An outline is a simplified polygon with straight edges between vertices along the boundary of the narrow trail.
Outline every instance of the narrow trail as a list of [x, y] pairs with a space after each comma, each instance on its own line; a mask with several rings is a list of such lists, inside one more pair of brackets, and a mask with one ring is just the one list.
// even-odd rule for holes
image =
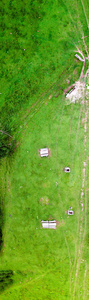
[[[81, 299], [80, 288], [79, 281], [78, 283], [79, 277], [80, 265], [82, 261], [82, 253], [84, 244], [84, 240], [86, 232], [86, 224], [87, 202], [87, 195], [86, 188], [87, 190], [85, 179], [86, 175], [87, 163], [86, 149], [87, 145], [87, 128], [88, 110], [88, 102], [89, 101], [85, 100], [83, 102], [83, 108], [85, 107], [84, 127], [84, 157], [82, 173], [82, 185], [81, 190], [80, 203], [81, 207], [80, 214], [79, 228], [78, 229], [77, 236], [79, 236], [79, 242], [76, 253], [75, 254], [75, 258], [74, 267], [76, 263], [76, 269], [74, 277], [74, 285], [73, 289], [72, 298], [70, 299]], [[83, 289], [83, 299], [85, 299], [85, 280], [87, 272], [87, 263], [85, 266], [84, 272]], [[78, 289], [78, 298], [76, 298], [76, 293]], [[78, 243], [78, 240], [77, 241]]]
[[[75, 266], [76, 267], [78, 252], [78, 245], [77, 245], [79, 237], [80, 226], [81, 220], [82, 222], [81, 218], [80, 209], [80, 203], [78, 206], [78, 211], [79, 213], [78, 218], [77, 235], [77, 242], [75, 246], [75, 258], [74, 265], [72, 265], [71, 258], [71, 254], [69, 246], [66, 238], [66, 234], [64, 230], [63, 233], [66, 246], [68, 256], [69, 260], [70, 277], [70, 281], [69, 294], [71, 298], [72, 292], [72, 277], [74, 270]], [[81, 121], [82, 108], [83, 109], [82, 105], [81, 104], [78, 120], [76, 134], [75, 141], [75, 145], [73, 153], [72, 162], [71, 168], [73, 169], [74, 160], [75, 156], [76, 148], [77, 150], [77, 145], [79, 137], [79, 133]], [[61, 116], [57, 131], [56, 140], [56, 159], [58, 156], [58, 144], [59, 130], [61, 130], [61, 123], [63, 115], [64, 109], [64, 107], [63, 107]], [[70, 119], [72, 120], [71, 123], [69, 138], [69, 149], [70, 147], [70, 138], [71, 132], [72, 122], [74, 118], [74, 117]], [[72, 107], [71, 116], [73, 116], [73, 105]], [[63, 206], [62, 201], [60, 198], [61, 204], [61, 206], [62, 204]], [[84, 120], [85, 122], [85, 119]]]
[[89, 23], [86, 12], [85, 7], [83, 1], [84, 0], [81, 0], [82, 5], [84, 13], [86, 20], [86, 22], [89, 29]]
[[[70, 281], [69, 294], [71, 298], [72, 293], [73, 277], [73, 272], [77, 261], [78, 247], [79, 232], [80, 224], [80, 211], [79, 202], [78, 204], [78, 216], [77, 227], [77, 231], [76, 235], [77, 237], [75, 247], [75, 256], [74, 265], [71, 264], [70, 279]], [[82, 106], [81, 106], [79, 115], [77, 128], [76, 133], [75, 145], [73, 155], [71, 168], [73, 169], [75, 154], [77, 147], [77, 145], [79, 137], [80, 124], [81, 120], [82, 108]]]

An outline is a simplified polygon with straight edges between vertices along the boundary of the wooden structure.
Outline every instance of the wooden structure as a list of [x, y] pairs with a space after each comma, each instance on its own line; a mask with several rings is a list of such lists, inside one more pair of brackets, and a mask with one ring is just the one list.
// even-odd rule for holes
[[51, 221], [43, 221], [42, 219], [41, 224], [42, 222], [42, 227], [45, 229], [56, 229], [56, 221], [55, 220]]

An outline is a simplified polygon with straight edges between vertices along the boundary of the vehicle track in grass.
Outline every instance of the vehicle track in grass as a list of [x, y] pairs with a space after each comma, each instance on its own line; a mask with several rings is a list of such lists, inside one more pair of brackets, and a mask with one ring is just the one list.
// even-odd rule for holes
[[[85, 191], [85, 199], [84, 197], [85, 179], [85, 173], [87, 164], [86, 149], [87, 135], [86, 137], [87, 127], [88, 107], [88, 102], [89, 101], [85, 100], [85, 95], [83, 95], [83, 99], [82, 103], [83, 105], [83, 109], [85, 116], [83, 119], [84, 125], [84, 157], [85, 161], [83, 161], [83, 168], [82, 172], [83, 176], [82, 182], [81, 197], [80, 203], [81, 205], [81, 210], [80, 212], [79, 202], [78, 205], [78, 212], [79, 214], [78, 219], [77, 234], [77, 238], [75, 248], [75, 257], [74, 264], [72, 268], [72, 277], [74, 272], [75, 275], [74, 269], [76, 265], [76, 274], [72, 279], [72, 291], [73, 289], [73, 282], [74, 284], [74, 290], [72, 295], [71, 292], [71, 283], [70, 286], [70, 296], [72, 300], [72, 296], [73, 294], [73, 299], [75, 299], [75, 295], [77, 283], [79, 270], [80, 265], [81, 261], [83, 245], [86, 232], [86, 222], [87, 204], [87, 194]], [[84, 282], [83, 286], [84, 296], [85, 294], [85, 287], [84, 289], [85, 283], [85, 279], [87, 271], [87, 267], [86, 265], [84, 276]], [[78, 282], [78, 294], [76, 299], [80, 299], [81, 297], [80, 285]], [[84, 218], [83, 216], [84, 204], [85, 206]], [[88, 74], [88, 72], [87, 70], [85, 77], [85, 80]], [[83, 225], [83, 223], [85, 220], [85, 225]], [[86, 90], [83, 90], [83, 94], [85, 91]], [[79, 244], [78, 246], [78, 242], [79, 240]], [[76, 141], [77, 143], [77, 140]]]
[[[77, 259], [77, 254], [78, 250], [77, 247], [77, 243], [76, 241], [75, 255], [75, 259], [74, 266], [72, 266], [71, 258], [71, 254], [69, 246], [66, 238], [66, 234], [64, 230], [63, 232], [64, 238], [67, 250], [69, 260], [70, 272], [70, 277], [69, 281], [70, 279], [69, 295], [71, 298], [72, 284], [72, 279], [73, 267], [75, 267]], [[72, 170], [73, 168], [74, 161], [76, 149], [77, 148], [77, 144], [79, 136], [80, 125], [82, 110], [82, 105], [81, 105], [79, 113], [78, 121], [77, 126], [75, 141], [75, 145], [73, 153], [72, 166]], [[56, 160], [58, 160], [58, 146], [57, 148], [59, 135], [59, 130], [61, 130], [61, 125], [64, 109], [63, 107], [60, 120], [57, 130], [56, 139]], [[70, 147], [70, 142], [71, 134], [72, 130], [71, 130], [74, 118], [73, 111], [73, 107], [74, 107], [72, 104], [71, 109], [71, 120], [70, 124], [69, 139], [69, 149]], [[80, 216], [78, 219], [77, 237], [77, 241], [78, 241], [79, 235], [79, 230], [80, 220]], [[62, 200], [63, 199], [60, 199], [61, 203], [61, 205], [63, 205]], [[80, 207], [78, 205], [78, 211], [80, 211]], [[70, 175], [71, 177], [71, 174]]]
[[[87, 127], [88, 109], [88, 103], [86, 99], [85, 101], [85, 94], [84, 97], [83, 108], [85, 104], [85, 110], [84, 127], [84, 157], [82, 173], [82, 184], [80, 201], [81, 209], [80, 213], [81, 213], [80, 217], [79, 234], [79, 243], [75, 258], [74, 266], [74, 268], [76, 263], [76, 265], [74, 279], [74, 284], [72, 298], [73, 300], [76, 299], [76, 293], [78, 289], [78, 299], [81, 299], [81, 293], [79, 281], [79, 277], [80, 267], [82, 260], [83, 249], [85, 236], [86, 232], [86, 224], [87, 218], [86, 220], [87, 208], [87, 193], [86, 189], [87, 189], [85, 181], [86, 172], [87, 162], [86, 150], [87, 136]], [[87, 264], [85, 263], [84, 277], [83, 286], [83, 300], [85, 296], [85, 281], [87, 270]], [[84, 209], [85, 206], [85, 211]], [[84, 226], [83, 224], [84, 222]]]
[[[77, 236], [75, 247], [75, 254], [74, 265], [71, 264], [70, 280], [69, 293], [70, 298], [72, 294], [72, 288], [73, 282], [72, 278], [73, 274], [73, 270], [75, 266], [77, 257], [77, 253], [78, 249], [77, 250], [78, 245], [77, 247], [78, 242], [79, 230], [80, 216], [79, 203], [78, 206], [78, 214], [79, 212], [78, 216], [77, 231], [76, 237]], [[80, 124], [81, 120], [82, 106], [81, 106], [79, 114], [78, 123], [76, 132], [75, 145], [73, 153], [72, 163], [71, 165], [71, 169], [73, 169], [74, 162], [76, 150], [77, 149], [77, 145], [79, 137]], [[71, 125], [72, 127], [72, 124]], [[70, 175], [71, 177], [71, 174]]]
[[[86, 99], [85, 101], [85, 94], [84, 96], [84, 100], [82, 101], [80, 110], [79, 115], [78, 124], [76, 134], [75, 145], [73, 154], [72, 165], [72, 169], [73, 167], [74, 161], [77, 144], [79, 136], [80, 125], [82, 110], [84, 113], [84, 157], [82, 173], [82, 185], [80, 195], [80, 204], [78, 201], [78, 220], [77, 233], [77, 237], [75, 247], [75, 257], [74, 264], [72, 267], [71, 258], [70, 249], [69, 249], [65, 233], [63, 232], [66, 245], [69, 259], [70, 271], [70, 285], [69, 294], [72, 300], [77, 299], [76, 296], [76, 290], [78, 287], [78, 299], [81, 299], [81, 292], [80, 285], [78, 281], [78, 275], [80, 270], [80, 265], [82, 261], [82, 253], [84, 242], [86, 231], [86, 223], [87, 203], [87, 196], [85, 184], [85, 179], [87, 163], [86, 151], [87, 135], [86, 136], [87, 131], [87, 127], [88, 109], [88, 103]], [[87, 263], [84, 270], [83, 293], [83, 299], [85, 296], [85, 292], [86, 294], [85, 287], [85, 280], [87, 272]], [[60, 122], [57, 130], [56, 147], [56, 158], [57, 156], [57, 150], [58, 136], [61, 124], [61, 122], [63, 114], [63, 109], [62, 112]], [[71, 128], [72, 124], [71, 122], [70, 129], [70, 136], [71, 134]], [[84, 195], [84, 188], [85, 190], [85, 198]], [[85, 206], [85, 210], [84, 212], [84, 208]], [[81, 204], [81, 209], [80, 207]], [[84, 226], [83, 224], [84, 221]], [[73, 275], [73, 279], [72, 277]]]
[[[32, 105], [27, 111], [27, 113], [23, 116], [22, 121], [23, 122], [21, 127], [18, 131], [15, 137], [17, 140], [18, 138], [19, 143], [17, 142], [15, 149], [18, 146], [21, 140], [21, 138], [20, 134], [26, 135], [25, 134], [25, 130], [26, 132], [27, 125], [39, 111], [42, 106], [42, 105], [46, 104], [46, 101], [49, 102], [51, 98], [50, 98], [50, 94], [52, 94], [51, 96], [54, 97], [56, 97], [56, 92], [57, 94], [56, 87], [59, 91], [60, 90], [59, 85], [60, 82], [60, 86], [63, 80], [63, 77], [66, 71], [68, 75], [68, 73], [73, 66], [73, 64], [70, 65], [70, 60], [72, 55], [73, 57], [73, 53], [72, 52], [68, 60], [67, 59], [67, 63], [64, 70], [59, 74], [58, 80], [53, 83], [42, 95], [38, 97], [37, 101], [33, 104]], [[62, 92], [61, 95], [63, 94]], [[22, 139], [24, 138], [23, 136]], [[66, 76], [67, 78], [67, 75]]]
[[[72, 279], [72, 274], [73, 274], [76, 263], [78, 250], [78, 246], [79, 234], [79, 230], [81, 218], [80, 211], [80, 203], [78, 202], [77, 206], [78, 216], [77, 231], [76, 236], [75, 251], [75, 256], [74, 263], [72, 267], [71, 277]], [[73, 168], [74, 161], [76, 149], [77, 148], [77, 144], [79, 137], [79, 133], [81, 120], [82, 106], [81, 104], [81, 106], [79, 116], [77, 129], [76, 134], [76, 140], [73, 154], [72, 165], [72, 170]], [[70, 288], [70, 296], [71, 294], [71, 286]]]

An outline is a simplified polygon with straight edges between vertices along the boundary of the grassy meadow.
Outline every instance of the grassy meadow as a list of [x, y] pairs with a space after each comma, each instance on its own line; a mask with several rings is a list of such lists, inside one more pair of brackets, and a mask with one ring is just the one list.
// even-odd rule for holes
[[[79, 78], [83, 63], [75, 59], [76, 45], [81, 49], [86, 57], [85, 48], [82, 37], [86, 35], [86, 45], [89, 46], [88, 29], [88, 2], [74, 1], [71, 5], [71, 1], [26, 1], [6, 1], [2, 0], [2, 59], [1, 100], [1, 130], [8, 132], [13, 137], [12, 140], [1, 135], [3, 142], [3, 150], [4, 154], [1, 159], [1, 193], [2, 227], [3, 237], [1, 248], [0, 261], [0, 284], [1, 290], [0, 299], [15, 299], [60, 300], [69, 299], [73, 300], [78, 299], [85, 300], [89, 298], [89, 243], [88, 220], [89, 210], [88, 199], [89, 191], [88, 187], [89, 183], [88, 175], [89, 169], [88, 148], [89, 144], [88, 139], [89, 125], [87, 125], [86, 140], [86, 151], [84, 144], [85, 133], [84, 130], [84, 120], [86, 112], [88, 112], [88, 103], [84, 96], [84, 105], [80, 101], [74, 104], [66, 105], [66, 99], [63, 93], [64, 89], [73, 83]], [[57, 230], [43, 230], [41, 224], [41, 220], [55, 220], [57, 221]], [[83, 179], [83, 165], [87, 161], [83, 199], [84, 210], [81, 209], [81, 195]], [[45, 147], [50, 148], [50, 157], [46, 158], [40, 158], [38, 150]], [[6, 142], [14, 144], [14, 150], [7, 151]], [[68, 175], [62, 171], [65, 166], [69, 166], [71, 171]], [[68, 211], [70, 205], [74, 211], [74, 216], [68, 216]], [[4, 278], [2, 274], [9, 270], [14, 273]], [[85, 72], [88, 67], [88, 61], [86, 60]]]

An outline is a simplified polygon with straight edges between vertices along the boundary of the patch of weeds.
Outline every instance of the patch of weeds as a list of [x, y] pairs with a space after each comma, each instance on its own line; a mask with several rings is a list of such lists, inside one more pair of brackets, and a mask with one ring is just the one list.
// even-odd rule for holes
[[44, 205], [46, 205], [50, 204], [50, 199], [47, 199], [49, 198], [45, 196], [40, 198], [40, 202]]
[[0, 271], [0, 289], [2, 292], [5, 288], [13, 283], [13, 271], [11, 270], [4, 270]]

